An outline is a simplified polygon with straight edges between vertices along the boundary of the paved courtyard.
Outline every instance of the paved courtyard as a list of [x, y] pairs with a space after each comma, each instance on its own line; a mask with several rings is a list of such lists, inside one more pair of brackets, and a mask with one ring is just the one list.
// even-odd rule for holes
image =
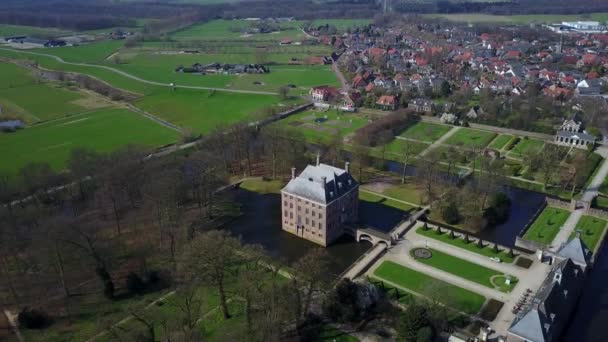
[[[417, 234], [416, 229], [422, 225], [419, 223], [411, 229], [393, 246], [368, 270], [367, 275], [372, 276], [375, 270], [385, 261], [390, 261], [400, 264], [416, 271], [424, 273], [432, 277], [474, 292], [484, 296], [488, 299], [495, 299], [505, 303], [497, 317], [490, 325], [499, 335], [506, 335], [507, 330], [515, 316], [512, 312], [513, 306], [517, 303], [528, 288], [534, 290], [538, 289], [550, 270], [551, 266], [535, 261], [529, 269], [522, 268], [514, 264], [498, 263], [485, 256], [432, 239]], [[510, 293], [505, 293], [424, 264], [417, 261], [410, 255], [410, 250], [421, 247], [431, 248], [474, 263], [517, 277], [519, 281]]]

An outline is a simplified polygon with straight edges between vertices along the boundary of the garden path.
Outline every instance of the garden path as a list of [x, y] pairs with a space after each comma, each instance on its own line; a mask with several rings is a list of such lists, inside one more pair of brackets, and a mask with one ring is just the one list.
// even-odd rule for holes
[[[596, 153], [600, 154], [605, 159], [600, 167], [600, 168], [593, 178], [584, 192], [582, 198], [583, 201], [590, 202], [598, 195], [599, 189], [602, 184], [608, 175], [608, 156], [608, 148], [602, 146], [597, 149]], [[568, 241], [569, 238], [576, 228], [577, 223], [586, 212], [584, 208], [578, 208], [573, 212], [572, 212], [568, 219], [564, 224], [555, 238], [552, 243], [551, 250], [555, 252], [559, 249], [561, 245]]]
[[454, 127], [440, 138], [433, 143], [426, 149], [420, 153], [420, 156], [423, 157], [433, 150], [440, 146], [441, 145], [446, 141], [460, 129], [460, 127], [456, 126], [454, 126]]

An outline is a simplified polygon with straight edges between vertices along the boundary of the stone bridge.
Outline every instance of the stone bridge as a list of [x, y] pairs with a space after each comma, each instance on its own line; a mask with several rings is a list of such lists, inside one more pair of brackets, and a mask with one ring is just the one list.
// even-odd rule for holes
[[354, 237], [357, 242], [364, 241], [368, 241], [374, 246], [380, 243], [384, 243], [387, 247], [391, 245], [392, 240], [390, 235], [371, 228], [359, 228], [347, 227], [345, 230], [346, 233]]

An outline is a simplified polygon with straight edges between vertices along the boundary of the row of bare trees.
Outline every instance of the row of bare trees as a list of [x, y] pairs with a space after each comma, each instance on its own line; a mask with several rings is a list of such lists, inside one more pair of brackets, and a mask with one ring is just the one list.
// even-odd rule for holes
[[[52, 315], [61, 325], [93, 309], [82, 302], [120, 300], [131, 297], [129, 280], [139, 276], [145, 284], [162, 275], [164, 285], [179, 284], [181, 288], [195, 280], [186, 278], [183, 254], [205, 251], [195, 247], [200, 236], [222, 226], [234, 212], [231, 200], [219, 191], [229, 184], [231, 175], [239, 177], [252, 175], [278, 178], [288, 175], [292, 166], [301, 167], [305, 162], [306, 146], [294, 134], [275, 127], [260, 129], [239, 124], [214, 131], [192, 149], [157, 156], [142, 147], [131, 146], [106, 155], [83, 149], [74, 149], [67, 162], [67, 171], [59, 172], [44, 162], [25, 165], [17, 174], [0, 175], [0, 302], [16, 311], [29, 305], [52, 310]], [[217, 244], [207, 244], [204, 248], [217, 250]], [[221, 235], [229, 243], [236, 243], [227, 236]]]

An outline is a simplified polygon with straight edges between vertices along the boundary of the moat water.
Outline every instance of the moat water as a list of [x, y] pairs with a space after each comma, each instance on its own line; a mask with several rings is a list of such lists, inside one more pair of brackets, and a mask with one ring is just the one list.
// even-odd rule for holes
[[[271, 256], [291, 265], [312, 249], [321, 247], [292, 235], [281, 230], [280, 194], [267, 194], [263, 195], [241, 189], [229, 190], [241, 206], [242, 215], [225, 227], [235, 235], [240, 237], [244, 243], [261, 245]], [[570, 325], [563, 337], [563, 342], [608, 342], [608, 330], [605, 326], [608, 322], [608, 272], [608, 247], [605, 244], [587, 281], [584, 292]], [[536, 192], [505, 186], [505, 191], [511, 199], [512, 205], [508, 222], [486, 230], [479, 235], [484, 239], [508, 246], [514, 246], [515, 238], [543, 203], [545, 196]], [[357, 242], [352, 238], [346, 236], [326, 249], [331, 258], [329, 279], [333, 279], [339, 275], [372, 246], [367, 242]], [[385, 232], [390, 230], [409, 213], [379, 204], [363, 202], [360, 205], [360, 218], [362, 224]], [[392, 167], [394, 172], [400, 172], [400, 165], [396, 163]], [[408, 174], [412, 174], [414, 170], [408, 170]]]

